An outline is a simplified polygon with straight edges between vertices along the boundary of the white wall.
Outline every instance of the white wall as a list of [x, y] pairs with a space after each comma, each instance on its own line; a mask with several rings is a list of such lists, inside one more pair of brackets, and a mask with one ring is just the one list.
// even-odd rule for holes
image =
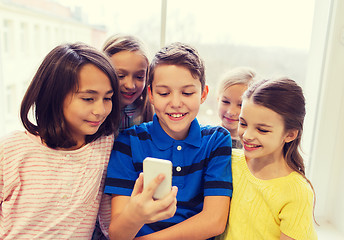
[[306, 98], [308, 101], [308, 113], [305, 124], [305, 135], [310, 136], [312, 140], [305, 144], [306, 148], [310, 154], [311, 166], [309, 166], [310, 173], [309, 176], [313, 184], [316, 191], [317, 200], [316, 207], [316, 217], [320, 223], [330, 222], [338, 231], [344, 232], [344, 192], [342, 188], [344, 184], [344, 67], [344, 0], [316, 0], [314, 20], [314, 24], [308, 71], [305, 88]]
[[[4, 104], [4, 81], [2, 67], [2, 59], [1, 54], [2, 56], [2, 52], [0, 49], [0, 113], [5, 113], [5, 108], [3, 102]], [[2, 117], [0, 117], [0, 133], [4, 132], [5, 122], [3, 115], [3, 114], [2, 115]], [[1, 37], [0, 39], [0, 47], [1, 45]]]

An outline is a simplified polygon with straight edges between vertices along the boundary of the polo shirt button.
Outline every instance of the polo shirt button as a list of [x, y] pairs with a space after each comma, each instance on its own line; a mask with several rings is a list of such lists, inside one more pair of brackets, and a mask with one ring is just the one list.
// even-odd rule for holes
[[181, 171], [181, 167], [179, 165], [177, 168], [176, 166], [176, 171], [179, 172]]
[[177, 150], [179, 151], [183, 148], [181, 146], [177, 146]]

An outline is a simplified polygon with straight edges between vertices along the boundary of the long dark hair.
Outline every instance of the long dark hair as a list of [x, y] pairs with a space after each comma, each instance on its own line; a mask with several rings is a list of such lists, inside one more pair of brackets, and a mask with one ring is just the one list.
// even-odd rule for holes
[[[298, 133], [297, 137], [292, 141], [284, 144], [283, 151], [285, 160], [289, 167], [303, 176], [306, 181], [310, 184], [314, 194], [314, 204], [315, 206], [315, 191], [309, 179], [305, 175], [305, 170], [304, 161], [299, 151], [303, 128], [304, 118], [306, 113], [305, 106], [305, 100], [302, 89], [295, 81], [287, 78], [279, 78], [281, 79], [263, 80], [258, 82], [249, 87], [244, 93], [243, 98], [251, 99], [255, 104], [260, 105], [272, 110], [277, 113], [283, 118], [285, 131], [296, 129]], [[313, 208], [313, 216], [314, 214], [314, 207]]]
[[[26, 130], [32, 134], [40, 136], [43, 142], [52, 148], [69, 148], [76, 145], [76, 144], [67, 128], [63, 112], [63, 102], [67, 94], [78, 89], [78, 78], [80, 70], [85, 64], [92, 64], [98, 68], [107, 75], [109, 79], [114, 92], [112, 99], [112, 111], [96, 133], [92, 135], [86, 136], [86, 143], [93, 141], [101, 136], [113, 134], [118, 130], [119, 121], [118, 81], [113, 68], [107, 57], [102, 53], [94, 48], [82, 43], [76, 43], [72, 44], [63, 44], [56, 47], [44, 58], [28, 88], [22, 101], [20, 114], [22, 122]], [[30, 120], [28, 115], [31, 109], [33, 112], [35, 123]]]

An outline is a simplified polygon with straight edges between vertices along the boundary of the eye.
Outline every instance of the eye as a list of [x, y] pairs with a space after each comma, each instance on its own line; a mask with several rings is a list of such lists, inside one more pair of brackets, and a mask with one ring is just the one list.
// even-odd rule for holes
[[262, 133], [266, 133], [271, 132], [269, 130], [265, 130], [265, 129], [258, 128], [258, 131]]
[[112, 97], [105, 97], [104, 100], [107, 101], [112, 101]]
[[121, 74], [117, 74], [118, 79], [120, 79], [120, 80], [125, 78], [125, 75]]
[[186, 96], [190, 96], [194, 94], [194, 92], [183, 92], [182, 94]]
[[83, 101], [89, 102], [94, 100], [94, 98], [82, 98]]
[[222, 103], [226, 104], [230, 104], [231, 103], [227, 100], [222, 100]]
[[244, 122], [240, 120], [239, 121], [239, 125], [243, 126], [244, 127], [248, 125]]
[[139, 76], [136, 76], [137, 79], [141, 81], [145, 79], [145, 76], [137, 75]]
[[163, 96], [168, 96], [170, 94], [168, 93], [158, 93], [158, 95]]

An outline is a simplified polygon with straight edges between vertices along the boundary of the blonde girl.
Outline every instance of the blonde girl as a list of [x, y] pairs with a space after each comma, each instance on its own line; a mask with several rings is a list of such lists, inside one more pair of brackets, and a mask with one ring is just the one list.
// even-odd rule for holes
[[256, 72], [252, 69], [247, 67], [239, 67], [231, 70], [227, 72], [223, 75], [218, 87], [218, 115], [221, 120], [221, 126], [227, 129], [231, 133], [232, 141], [232, 148], [242, 148], [242, 145], [238, 136], [238, 128], [239, 116], [241, 108], [242, 100], [242, 95], [256, 76]]

